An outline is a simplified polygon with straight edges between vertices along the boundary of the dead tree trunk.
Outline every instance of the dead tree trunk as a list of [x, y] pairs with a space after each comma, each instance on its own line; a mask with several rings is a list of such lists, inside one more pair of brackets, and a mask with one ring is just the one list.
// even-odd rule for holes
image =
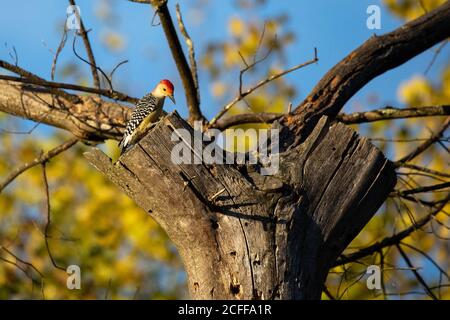
[[330, 267], [342, 251], [361, 230], [381, 205], [394, 185], [396, 179], [392, 164], [366, 139], [360, 137], [350, 128], [322, 117], [310, 134], [301, 144], [280, 155], [280, 171], [274, 176], [263, 176], [252, 170], [252, 166], [175, 164], [171, 160], [171, 151], [176, 142], [171, 142], [172, 131], [181, 128], [193, 129], [175, 113], [167, 117], [153, 129], [134, 147], [122, 156], [115, 164], [97, 148], [85, 155], [94, 166], [131, 197], [163, 227], [176, 246], [183, 260], [188, 277], [189, 290], [193, 299], [320, 299], [323, 285]]

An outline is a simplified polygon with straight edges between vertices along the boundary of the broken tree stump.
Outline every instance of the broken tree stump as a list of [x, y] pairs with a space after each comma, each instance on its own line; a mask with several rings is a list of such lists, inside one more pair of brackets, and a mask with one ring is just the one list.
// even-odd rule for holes
[[310, 135], [298, 146], [280, 154], [280, 171], [272, 176], [262, 176], [250, 166], [198, 164], [174, 164], [171, 160], [171, 150], [178, 143], [171, 140], [172, 131], [181, 129], [194, 130], [175, 113], [167, 116], [150, 131], [115, 163], [96, 147], [85, 154], [88, 161], [120, 188], [157, 221], [175, 244], [186, 269], [190, 293], [193, 299], [320, 299], [323, 285], [330, 267], [343, 250], [368, 222], [385, 200], [395, 184], [396, 178], [392, 163], [365, 138], [359, 137], [355, 131], [340, 123], [332, 122], [326, 117], [321, 118]]

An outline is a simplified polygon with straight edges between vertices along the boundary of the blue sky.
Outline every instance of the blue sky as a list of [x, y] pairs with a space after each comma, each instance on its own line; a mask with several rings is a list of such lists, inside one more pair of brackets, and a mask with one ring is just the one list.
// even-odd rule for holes
[[[296, 33], [296, 41], [288, 47], [286, 67], [308, 60], [312, 57], [314, 47], [318, 47], [320, 62], [292, 74], [286, 78], [298, 89], [299, 94], [294, 103], [301, 101], [319, 80], [331, 67], [371, 36], [375, 32], [366, 27], [367, 7], [373, 3], [382, 6], [382, 30], [375, 30], [378, 35], [388, 32], [399, 26], [403, 22], [385, 11], [381, 1], [355, 0], [278, 1], [268, 0], [267, 5], [256, 10], [237, 10], [234, 1], [197, 0], [180, 3], [185, 16], [185, 21], [197, 48], [197, 56], [201, 55], [209, 41], [227, 38], [228, 22], [231, 17], [252, 18], [257, 17], [262, 18], [288, 12], [290, 16], [288, 28]], [[148, 6], [120, 0], [80, 0], [76, 3], [81, 7], [82, 18], [89, 29], [97, 62], [103, 69], [110, 70], [120, 61], [127, 59], [129, 63], [121, 67], [115, 76], [118, 88], [134, 96], [143, 96], [161, 78], [173, 79], [176, 87], [177, 109], [182, 115], [186, 115], [185, 100], [181, 90], [181, 84], [161, 29], [150, 25], [152, 12]], [[55, 50], [59, 42], [60, 32], [58, 28], [65, 19], [67, 2], [59, 0], [33, 1], [20, 0], [16, 1], [3, 1], [0, 16], [0, 58], [10, 60], [8, 53], [13, 45], [19, 54], [19, 65], [49, 79], [53, 54], [50, 50]], [[356, 95], [346, 106], [345, 111], [351, 111], [357, 101], [367, 108], [374, 108], [389, 104], [401, 106], [397, 98], [398, 84], [416, 74], [423, 74], [433, 55], [431, 49], [406, 64], [373, 81]], [[210, 119], [221, 106], [210, 96], [207, 76], [204, 72], [199, 75], [204, 112]], [[126, 49], [117, 53], [109, 52], [100, 41], [107, 30], [118, 32], [126, 38]], [[103, 2], [112, 2], [116, 16], [114, 24], [109, 25], [99, 20], [95, 13]], [[428, 77], [436, 80], [449, 52], [448, 48], [439, 56]], [[60, 62], [77, 61], [72, 52], [70, 41], [60, 56]], [[377, 105], [367, 105], [367, 97], [377, 94], [380, 98]], [[174, 16], [175, 2], [170, 0], [170, 8]], [[79, 40], [78, 52], [85, 54]], [[203, 9], [203, 15], [198, 15], [199, 8]], [[175, 107], [168, 103], [169, 112]]]

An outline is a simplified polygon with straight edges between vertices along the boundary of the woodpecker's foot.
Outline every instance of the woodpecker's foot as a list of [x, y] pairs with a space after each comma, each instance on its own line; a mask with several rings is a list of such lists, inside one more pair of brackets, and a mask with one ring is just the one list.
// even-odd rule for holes
[[160, 117], [158, 121], [155, 122], [150, 124], [148, 130], [148, 131], [152, 129], [162, 121], [163, 117]]

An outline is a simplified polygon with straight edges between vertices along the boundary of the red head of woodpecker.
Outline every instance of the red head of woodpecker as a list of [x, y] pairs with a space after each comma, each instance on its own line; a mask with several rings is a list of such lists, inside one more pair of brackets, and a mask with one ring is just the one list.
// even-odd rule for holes
[[174, 87], [170, 80], [164, 79], [159, 82], [159, 83], [152, 92], [153, 95], [158, 98], [169, 97], [172, 101], [175, 105], [176, 103], [174, 96]]

